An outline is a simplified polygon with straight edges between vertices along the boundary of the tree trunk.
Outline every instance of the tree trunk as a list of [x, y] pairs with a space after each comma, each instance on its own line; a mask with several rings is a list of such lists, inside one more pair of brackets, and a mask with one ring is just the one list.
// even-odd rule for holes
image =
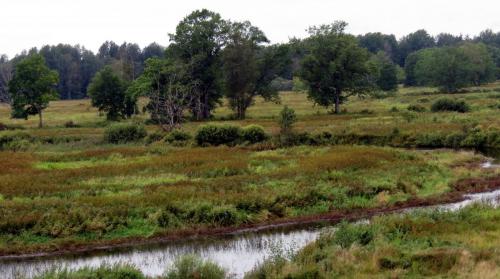
[[206, 91], [204, 95], [203, 112], [203, 119], [206, 120], [210, 117], [209, 101], [209, 97], [207, 92]]
[[42, 111], [43, 110], [39, 109], [39, 123], [38, 127], [41, 128], [43, 127], [42, 115]]
[[336, 94], [335, 95], [335, 114], [339, 114], [340, 112], [340, 94], [341, 94], [340, 90], [337, 90]]

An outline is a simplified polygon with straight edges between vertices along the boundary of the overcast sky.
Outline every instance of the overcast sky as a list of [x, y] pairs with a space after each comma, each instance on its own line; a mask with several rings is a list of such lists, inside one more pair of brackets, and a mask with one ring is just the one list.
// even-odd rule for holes
[[220, 13], [225, 19], [240, 20], [249, 20], [264, 31], [272, 42], [286, 42], [291, 36], [304, 37], [307, 26], [342, 20], [349, 22], [348, 32], [358, 34], [377, 31], [395, 34], [398, 38], [410, 32], [423, 28], [434, 35], [440, 32], [474, 35], [487, 28], [500, 32], [500, 0], [341, 0], [247, 0], [243, 1], [227, 0], [182, 0], [178, 1], [156, 0], [129, 1], [125, 0], [0, 0], [0, 53], [5, 53], [11, 57], [22, 50], [49, 44], [65, 43], [83, 45], [95, 52], [105, 40], [112, 40], [118, 43], [125, 41], [138, 43], [142, 47], [154, 41], [164, 45], [168, 45], [168, 34], [174, 31], [177, 24], [181, 19], [195, 9], [207, 8]]

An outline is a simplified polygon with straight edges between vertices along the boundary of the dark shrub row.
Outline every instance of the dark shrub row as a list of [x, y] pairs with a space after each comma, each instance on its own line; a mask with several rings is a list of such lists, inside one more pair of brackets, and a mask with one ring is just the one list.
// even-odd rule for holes
[[227, 125], [206, 125], [199, 128], [195, 136], [196, 143], [201, 146], [205, 146], [210, 145], [214, 146], [223, 145], [235, 145], [241, 143], [247, 142], [252, 144], [264, 141], [268, 139], [268, 135], [267, 135], [262, 127], [257, 125], [252, 125], [242, 128], [237, 126]]
[[108, 127], [105, 131], [104, 137], [106, 142], [116, 144], [122, 143], [133, 142], [138, 141], [146, 137], [147, 133], [144, 126], [139, 124], [129, 123], [118, 123], [120, 124], [115, 124]]
[[337, 145], [348, 144], [371, 145], [375, 145], [413, 148], [411, 147], [434, 148], [467, 148], [480, 149], [487, 148], [500, 149], [500, 131], [483, 131], [479, 129], [473, 129], [466, 132], [459, 132], [448, 134], [424, 134], [414, 135], [402, 134], [396, 131], [388, 135], [372, 135], [356, 134], [352, 133], [348, 134], [334, 135], [328, 132], [324, 132], [317, 134], [302, 133], [291, 135], [288, 141], [288, 145]]
[[438, 100], [432, 104], [431, 109], [432, 112], [449, 111], [453, 111], [463, 113], [470, 111], [470, 106], [464, 101], [460, 101], [448, 98], [443, 98]]

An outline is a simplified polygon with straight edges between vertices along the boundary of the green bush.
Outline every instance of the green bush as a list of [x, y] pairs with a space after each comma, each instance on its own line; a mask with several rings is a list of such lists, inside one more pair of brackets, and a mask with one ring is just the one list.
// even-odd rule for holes
[[27, 149], [32, 144], [34, 140], [29, 134], [22, 132], [7, 132], [5, 133], [0, 135], [0, 150], [22, 151]]
[[251, 143], [257, 143], [262, 142], [269, 138], [268, 137], [268, 136], [265, 132], [262, 126], [256, 125], [250, 125], [248, 126], [243, 128], [242, 131], [242, 137], [244, 141]]
[[226, 278], [226, 271], [221, 267], [214, 263], [210, 261], [204, 261], [200, 258], [196, 256], [192, 255], [188, 255], [180, 258], [176, 260], [171, 268], [165, 273], [164, 278], [169, 279], [221, 279]]
[[217, 146], [220, 145], [235, 145], [240, 141], [241, 137], [241, 128], [236, 126], [226, 125], [206, 125], [199, 128], [196, 133], [195, 139], [198, 145], [202, 146], [209, 145]]
[[470, 107], [468, 104], [463, 101], [458, 101], [453, 99], [447, 98], [443, 98], [438, 100], [433, 103], [431, 108], [432, 112], [447, 111], [453, 111], [463, 113], [470, 111]]
[[108, 127], [105, 131], [104, 137], [106, 142], [115, 144], [131, 142], [139, 141], [140, 140], [147, 136], [147, 133], [144, 126], [139, 124], [127, 123], [121, 123], [119, 124], [115, 124]]
[[192, 137], [189, 133], [181, 131], [182, 130], [175, 130], [171, 132], [165, 137], [165, 141], [172, 144], [173, 143], [180, 143], [189, 141]]
[[147, 144], [153, 144], [151, 143], [162, 141], [165, 137], [165, 133], [158, 131], [148, 134], [148, 135], [145, 140]]
[[420, 105], [416, 105], [412, 104], [413, 105], [409, 105], [407, 108], [408, 111], [419, 112], [425, 112], [426, 110], [426, 108]]

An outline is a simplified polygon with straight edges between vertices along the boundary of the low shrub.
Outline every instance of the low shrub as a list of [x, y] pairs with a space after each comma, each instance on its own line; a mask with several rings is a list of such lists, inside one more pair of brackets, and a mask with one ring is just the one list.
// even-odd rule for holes
[[443, 98], [436, 101], [432, 104], [431, 109], [432, 112], [449, 111], [453, 111], [463, 113], [470, 111], [470, 106], [464, 101], [460, 101], [448, 98]]
[[223, 268], [214, 263], [210, 261], [204, 261], [197, 256], [193, 255], [186, 255], [176, 260], [171, 268], [165, 273], [164, 278], [169, 279], [185, 279], [189, 278], [212, 279], [222, 279], [227, 277], [226, 272]]
[[426, 108], [420, 105], [416, 105], [412, 104], [413, 105], [409, 105], [407, 108], [408, 111], [419, 112], [425, 112], [426, 110]]
[[77, 128], [81, 126], [79, 125], [74, 122], [70, 120], [70, 121], [65, 122], [64, 125], [65, 128]]
[[27, 149], [32, 144], [34, 140], [29, 134], [22, 132], [7, 132], [4, 134], [0, 135], [0, 150], [22, 151]]
[[129, 123], [122, 123], [118, 124], [115, 124], [108, 127], [105, 131], [104, 137], [106, 142], [115, 144], [131, 142], [139, 141], [147, 136], [147, 133], [144, 126], [139, 124]]
[[163, 132], [157, 131], [149, 134], [148, 134], [146, 138], [145, 139], [146, 144], [152, 144], [152, 143], [161, 141], [165, 138], [165, 134]]
[[171, 144], [178, 143], [184, 143], [192, 139], [192, 137], [189, 133], [179, 130], [174, 130], [168, 134], [165, 138], [165, 141]]
[[224, 125], [206, 125], [199, 128], [196, 133], [195, 139], [198, 145], [202, 146], [211, 145], [215, 146], [222, 145], [235, 145], [240, 141], [241, 137], [241, 130], [238, 126]]
[[262, 142], [269, 138], [268, 137], [268, 136], [265, 132], [262, 126], [256, 125], [250, 125], [248, 126], [243, 128], [242, 131], [242, 139], [247, 142], [252, 143], [252, 144]]

